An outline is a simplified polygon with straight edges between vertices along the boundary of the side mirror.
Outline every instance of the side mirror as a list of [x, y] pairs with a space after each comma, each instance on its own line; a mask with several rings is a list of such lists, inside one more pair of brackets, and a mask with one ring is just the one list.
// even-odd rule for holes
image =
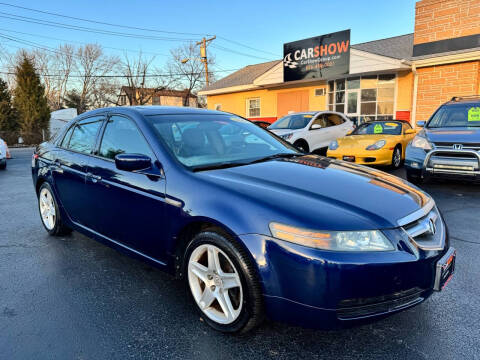
[[353, 132], [353, 130], [351, 130], [347, 132], [345, 136], [348, 136], [352, 134]]
[[417, 132], [413, 129], [406, 129], [404, 134], [407, 135], [411, 134], [415, 134]]
[[313, 130], [317, 129], [321, 129], [321, 125], [319, 124], [313, 124], [310, 129]]
[[425, 121], [417, 121], [416, 124], [418, 127], [424, 127], [426, 123]]
[[115, 162], [116, 166], [119, 170], [130, 171], [136, 171], [145, 170], [151, 167], [152, 162], [151, 158], [145, 155], [141, 154], [119, 154], [115, 156]]

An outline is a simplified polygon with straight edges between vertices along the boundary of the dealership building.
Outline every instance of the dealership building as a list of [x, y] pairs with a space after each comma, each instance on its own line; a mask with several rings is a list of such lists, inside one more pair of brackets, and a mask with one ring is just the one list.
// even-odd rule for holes
[[[271, 122], [291, 112], [315, 110], [333, 110], [345, 113], [355, 120], [402, 119], [413, 122], [426, 120], [439, 105], [455, 96], [462, 96], [480, 94], [480, 0], [421, 0], [416, 3], [414, 33], [357, 44], [349, 44], [349, 31], [329, 34], [284, 45], [284, 59], [247, 66], [213, 83], [198, 94], [207, 96], [208, 108], [232, 112], [252, 120], [264, 120]], [[342, 41], [349, 46], [342, 51]]]

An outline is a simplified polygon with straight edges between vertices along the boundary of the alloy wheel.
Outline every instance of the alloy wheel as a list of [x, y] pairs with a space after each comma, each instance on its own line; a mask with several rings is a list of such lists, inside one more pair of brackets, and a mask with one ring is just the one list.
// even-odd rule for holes
[[214, 245], [208, 244], [203, 244], [194, 249], [190, 256], [188, 266], [188, 280], [194, 299], [201, 310], [208, 318], [220, 324], [231, 324], [238, 318], [241, 312], [243, 304], [243, 290], [238, 271], [228, 256], [221, 249]]
[[56, 212], [54, 200], [52, 195], [47, 188], [43, 188], [40, 192], [39, 199], [39, 204], [41, 216], [43, 222], [45, 226], [48, 230], [52, 230], [55, 225], [56, 216]]
[[393, 156], [393, 164], [395, 168], [398, 168], [400, 166], [401, 160], [401, 153], [399, 147], [395, 148]]

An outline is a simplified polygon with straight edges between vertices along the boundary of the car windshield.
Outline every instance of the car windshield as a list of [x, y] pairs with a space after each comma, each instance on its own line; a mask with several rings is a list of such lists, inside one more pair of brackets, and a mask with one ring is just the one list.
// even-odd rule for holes
[[480, 127], [480, 104], [475, 105], [471, 104], [455, 104], [453, 105], [443, 106], [436, 112], [427, 124], [427, 128], [454, 127]]
[[393, 121], [374, 121], [376, 122], [365, 123], [361, 125], [352, 132], [352, 135], [375, 135], [379, 134], [388, 135], [401, 135], [402, 127], [401, 123]]
[[271, 129], [292, 129], [292, 130], [305, 128], [312, 119], [315, 114], [292, 114], [281, 118], [268, 127]]
[[285, 156], [294, 156], [301, 153], [288, 143], [281, 140], [268, 131], [263, 129], [247, 120], [230, 114], [184, 114], [180, 115], [162, 115], [146, 116], [147, 120], [152, 124], [158, 136], [166, 145], [172, 155], [185, 166], [194, 170], [241, 165], [257, 161], [261, 159]]

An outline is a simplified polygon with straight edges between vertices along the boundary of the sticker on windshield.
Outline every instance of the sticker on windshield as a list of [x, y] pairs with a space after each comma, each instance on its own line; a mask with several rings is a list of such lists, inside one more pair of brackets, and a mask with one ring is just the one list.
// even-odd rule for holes
[[473, 107], [469, 109], [468, 114], [468, 121], [480, 121], [480, 107]]
[[314, 116], [312, 115], [304, 115], [304, 118], [311, 118]]
[[374, 134], [379, 134], [383, 132], [383, 128], [381, 124], [376, 124], [374, 127]]
[[385, 125], [392, 127], [395, 127], [400, 126], [396, 123], [386, 123]]

